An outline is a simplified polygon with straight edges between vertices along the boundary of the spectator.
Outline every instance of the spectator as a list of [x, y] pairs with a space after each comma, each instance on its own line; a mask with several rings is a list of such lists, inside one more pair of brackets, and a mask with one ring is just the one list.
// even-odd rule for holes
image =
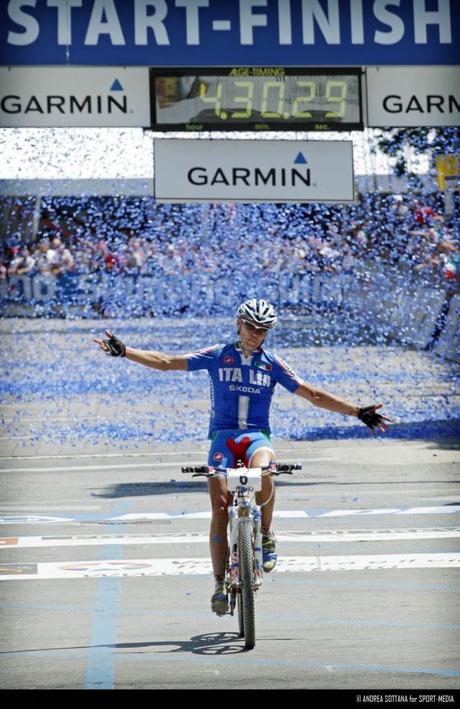
[[24, 247], [18, 251], [18, 252], [11, 262], [7, 270], [8, 276], [15, 275], [22, 275], [28, 273], [30, 273], [35, 270], [35, 259], [31, 255], [27, 247]]
[[6, 280], [8, 273], [7, 259], [4, 255], [0, 255], [0, 280]]
[[[352, 272], [361, 265], [380, 262], [391, 267], [414, 269], [415, 274], [429, 273], [434, 277], [443, 277], [445, 261], [457, 253], [453, 233], [448, 231], [436, 196], [427, 196], [422, 200], [409, 194], [397, 195], [362, 194], [358, 203], [340, 206], [319, 204], [297, 205], [276, 204], [244, 205], [155, 205], [147, 199], [112, 198], [55, 198], [42, 211], [38, 232], [39, 242], [28, 241], [31, 254], [17, 250], [4, 260], [0, 277], [32, 272], [34, 267], [41, 273], [58, 275], [69, 272], [86, 273], [103, 272], [121, 276], [125, 273], [175, 276], [196, 271], [210, 274], [234, 274], [237, 260], [244, 265], [238, 269], [241, 276], [245, 268], [256, 278], [284, 271], [300, 277], [320, 273]], [[24, 249], [23, 234], [18, 226], [13, 246]], [[13, 212], [14, 220], [21, 210]]]
[[129, 259], [128, 266], [130, 268], [134, 268], [141, 269], [145, 262], [146, 256], [144, 248], [141, 239], [137, 238], [131, 238], [128, 243], [128, 246], [131, 254]]
[[53, 261], [56, 255], [54, 250], [50, 246], [50, 242], [48, 238], [42, 238], [39, 242], [37, 250], [33, 253], [36, 263], [36, 267], [40, 273], [51, 273], [51, 269]]
[[54, 237], [51, 243], [54, 254], [52, 257], [51, 270], [54, 275], [58, 275], [63, 272], [68, 272], [74, 270], [75, 263], [74, 258], [69, 250], [61, 241], [58, 237]]

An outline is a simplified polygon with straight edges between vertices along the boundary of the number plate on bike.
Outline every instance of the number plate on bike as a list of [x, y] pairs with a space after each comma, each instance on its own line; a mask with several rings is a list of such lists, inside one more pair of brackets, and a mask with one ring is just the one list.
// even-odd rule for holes
[[262, 490], [262, 473], [260, 468], [254, 468], [250, 470], [242, 468], [238, 468], [236, 469], [227, 469], [227, 487], [229, 491], [234, 492], [239, 488], [244, 487], [251, 491], [257, 492]]

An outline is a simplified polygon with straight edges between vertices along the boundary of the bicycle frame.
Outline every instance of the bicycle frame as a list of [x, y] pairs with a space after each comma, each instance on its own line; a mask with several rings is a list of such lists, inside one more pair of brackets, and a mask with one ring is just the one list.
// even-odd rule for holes
[[[254, 591], [258, 590], [262, 584], [263, 574], [261, 516], [261, 507], [255, 503], [256, 492], [261, 491], [263, 471], [259, 468], [249, 469], [241, 467], [218, 472], [226, 478], [228, 491], [233, 493], [234, 497], [232, 505], [228, 507], [229, 521], [228, 539], [229, 559], [226, 583], [228, 592], [234, 592], [240, 589], [240, 574], [238, 554], [238, 530], [240, 519], [249, 517], [252, 521], [252, 528], [255, 566], [254, 573]], [[231, 614], [235, 605], [231, 603]]]
[[216, 468], [209, 466], [182, 466], [182, 473], [191, 473], [195, 476], [204, 475], [207, 479], [219, 476], [226, 480], [228, 492], [233, 494], [233, 503], [228, 508], [229, 519], [228, 534], [228, 554], [225, 579], [225, 588], [230, 601], [229, 606], [231, 615], [234, 615], [234, 609], [238, 605], [238, 618], [240, 637], [245, 637], [245, 647], [252, 650], [256, 641], [254, 593], [260, 588], [263, 577], [263, 564], [261, 518], [261, 509], [269, 500], [260, 505], [256, 504], [256, 493], [262, 491], [262, 478], [265, 474], [270, 475], [291, 474], [295, 470], [300, 470], [302, 466], [298, 464], [280, 464], [274, 463], [262, 468]]

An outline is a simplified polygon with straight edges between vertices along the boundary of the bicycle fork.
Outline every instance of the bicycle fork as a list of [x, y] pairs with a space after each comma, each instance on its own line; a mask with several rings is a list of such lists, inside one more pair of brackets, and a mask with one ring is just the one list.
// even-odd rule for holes
[[[233, 615], [236, 604], [236, 598], [241, 589], [238, 549], [238, 508], [233, 506], [229, 508], [229, 543], [228, 547], [229, 553], [228, 568], [226, 582], [227, 592], [230, 596], [230, 614]], [[261, 511], [259, 507], [254, 507], [251, 511], [254, 545], [254, 591], [258, 590], [262, 582], [263, 572], [262, 540], [261, 523]]]
[[263, 558], [262, 543], [261, 520], [261, 511], [260, 507], [256, 507], [253, 511], [254, 529], [254, 546], [255, 568], [255, 591], [259, 588], [262, 582], [263, 574]]

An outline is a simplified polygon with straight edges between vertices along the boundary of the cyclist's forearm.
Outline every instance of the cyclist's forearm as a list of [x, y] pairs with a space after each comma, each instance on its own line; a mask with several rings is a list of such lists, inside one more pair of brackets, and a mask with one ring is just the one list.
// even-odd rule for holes
[[158, 370], [165, 371], [173, 369], [178, 370], [187, 370], [187, 361], [185, 356], [176, 356], [154, 351], [145, 351], [127, 347], [126, 350], [126, 358], [132, 361]]
[[323, 390], [305, 385], [302, 385], [294, 392], [298, 395], [306, 399], [315, 406], [338, 413], [358, 417], [359, 406], [338, 397]]

